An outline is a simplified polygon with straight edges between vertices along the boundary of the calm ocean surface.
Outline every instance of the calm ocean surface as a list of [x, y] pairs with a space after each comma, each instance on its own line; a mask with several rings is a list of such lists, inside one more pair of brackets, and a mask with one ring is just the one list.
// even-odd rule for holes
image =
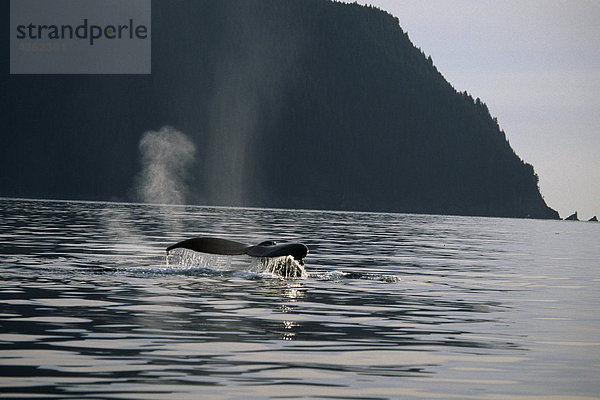
[[[164, 206], [79, 202], [34, 201], [0, 199], [0, 398], [28, 397], [117, 399], [277, 398], [470, 399], [600, 399], [600, 223], [367, 213]], [[306, 261], [307, 279], [286, 280], [257, 271], [248, 258], [229, 259], [213, 267], [166, 263], [165, 247], [183, 239], [205, 234], [254, 244], [267, 239], [301, 241], [311, 249]]]

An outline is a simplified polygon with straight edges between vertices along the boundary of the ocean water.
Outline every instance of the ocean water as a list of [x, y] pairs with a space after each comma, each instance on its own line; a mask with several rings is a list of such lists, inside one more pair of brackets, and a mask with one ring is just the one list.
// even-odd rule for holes
[[[591, 399], [600, 397], [600, 227], [598, 223], [394, 214], [169, 206], [0, 199], [0, 398], [179, 399], [217, 398], [464, 399]], [[165, 247], [183, 239], [206, 234], [254, 244], [264, 240], [301, 241], [309, 247], [304, 279], [286, 279], [261, 271], [251, 257], [216, 257], [207, 262], [188, 257], [167, 263]]]

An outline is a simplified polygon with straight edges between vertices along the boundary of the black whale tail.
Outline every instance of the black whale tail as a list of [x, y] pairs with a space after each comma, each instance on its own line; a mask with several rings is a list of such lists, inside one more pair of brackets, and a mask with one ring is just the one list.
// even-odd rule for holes
[[246, 253], [252, 247], [242, 243], [224, 239], [208, 237], [201, 237], [197, 238], [193, 238], [182, 241], [170, 246], [165, 250], [168, 252], [177, 248], [183, 248], [199, 252], [223, 255], [241, 255]]
[[182, 248], [204, 253], [223, 255], [241, 255], [245, 254], [253, 257], [268, 258], [272, 258], [284, 256], [291, 256], [302, 265], [304, 258], [308, 253], [308, 247], [301, 243], [283, 243], [279, 244], [274, 241], [265, 241], [253, 246], [238, 242], [225, 239], [206, 237], [201, 237], [197, 238], [193, 238], [182, 241], [170, 246], [166, 248], [167, 253], [173, 249]]

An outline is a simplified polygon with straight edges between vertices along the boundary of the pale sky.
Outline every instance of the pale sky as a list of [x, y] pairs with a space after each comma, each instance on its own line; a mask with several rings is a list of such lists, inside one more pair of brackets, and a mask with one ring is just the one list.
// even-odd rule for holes
[[600, 219], [600, 0], [361, 0], [359, 4], [371, 4], [396, 16], [414, 44], [432, 57], [437, 68], [458, 91], [467, 91], [475, 98], [479, 97], [487, 104], [492, 116], [497, 118], [512, 147], [521, 158], [533, 165], [540, 178], [541, 192], [549, 206], [558, 211], [563, 218], [578, 210], [581, 220], [597, 215]]

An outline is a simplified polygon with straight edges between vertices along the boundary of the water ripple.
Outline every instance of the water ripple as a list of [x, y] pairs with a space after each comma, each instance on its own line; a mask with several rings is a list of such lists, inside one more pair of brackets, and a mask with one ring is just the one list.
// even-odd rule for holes
[[[597, 247], [599, 233], [596, 225], [540, 221], [390, 214], [165, 206], [0, 199], [0, 324], [0, 366], [3, 372], [0, 389], [6, 397], [113, 398], [265, 398], [269, 397], [392, 398], [592, 398], [600, 392], [598, 363], [600, 346], [594, 339], [600, 330], [597, 308], [600, 282]], [[270, 239], [302, 241], [310, 247], [304, 279], [282, 279], [261, 269], [248, 258], [232, 258], [202, 263], [167, 263], [164, 248], [184, 238], [204, 235], [256, 243]]]

